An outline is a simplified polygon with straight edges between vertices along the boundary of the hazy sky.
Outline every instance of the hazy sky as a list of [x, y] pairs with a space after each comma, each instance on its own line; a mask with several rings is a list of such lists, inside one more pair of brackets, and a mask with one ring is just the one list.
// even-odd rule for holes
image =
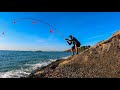
[[[54, 51], [59, 51], [69, 49], [71, 46], [68, 45], [64, 39], [65, 36], [67, 39], [70, 34], [74, 36], [80, 41], [82, 45], [93, 45], [100, 41], [108, 38], [111, 34], [120, 29], [120, 13], [118, 12], [0, 12], [0, 49], [3, 50], [35, 50]], [[55, 27], [58, 31], [57, 31], [53, 29], [47, 25], [43, 23], [39, 22], [40, 23], [33, 24], [31, 23], [35, 20], [23, 19], [16, 21], [16, 24], [12, 23], [15, 21], [13, 20], [19, 18], [33, 18], [42, 20], [45, 22], [47, 22]], [[2, 32], [6, 33], [4, 34], [6, 35], [2, 36]], [[50, 30], [53, 30], [53, 33], [50, 33]], [[63, 36], [64, 34], [64, 38]]]

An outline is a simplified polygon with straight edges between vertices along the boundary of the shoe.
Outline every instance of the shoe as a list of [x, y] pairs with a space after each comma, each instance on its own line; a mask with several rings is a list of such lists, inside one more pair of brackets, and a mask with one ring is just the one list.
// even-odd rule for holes
[[71, 55], [74, 56], [74, 55], [75, 54]]

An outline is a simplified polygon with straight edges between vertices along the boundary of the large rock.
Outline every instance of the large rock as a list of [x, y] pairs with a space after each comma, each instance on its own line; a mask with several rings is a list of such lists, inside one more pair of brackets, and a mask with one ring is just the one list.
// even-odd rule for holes
[[52, 64], [51, 64], [40, 70], [39, 70], [31, 75], [30, 77], [35, 78], [97, 78], [95, 77], [102, 78], [119, 78], [120, 76], [120, 31], [118, 31], [109, 38], [107, 40], [100, 42], [79, 54], [69, 58], [65, 60], [61, 60], [57, 61]]

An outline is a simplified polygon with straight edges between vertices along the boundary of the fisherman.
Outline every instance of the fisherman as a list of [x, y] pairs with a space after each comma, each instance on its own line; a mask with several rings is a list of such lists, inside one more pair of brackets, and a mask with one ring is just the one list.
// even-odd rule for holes
[[78, 54], [78, 47], [80, 47], [81, 43], [74, 37], [71, 35], [69, 36], [70, 40], [69, 39], [65, 39], [69, 45], [73, 44], [73, 46], [71, 47], [72, 57], [74, 54], [74, 48], [76, 50], [76, 54]]

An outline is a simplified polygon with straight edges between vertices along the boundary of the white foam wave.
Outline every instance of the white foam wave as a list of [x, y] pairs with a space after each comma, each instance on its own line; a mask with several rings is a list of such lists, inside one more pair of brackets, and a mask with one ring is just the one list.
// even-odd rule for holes
[[30, 66], [31, 69], [34, 70], [40, 67], [46, 66], [51, 63], [57, 60], [58, 59], [49, 59], [49, 61], [46, 61], [40, 62], [36, 64], [25, 64], [25, 66]]
[[0, 78], [18, 78], [29, 75], [31, 73], [24, 72], [26, 71], [18, 70], [13, 70], [11, 71], [5, 72], [1, 72], [0, 74]]
[[[25, 69], [22, 68], [18, 70], [14, 70], [6, 72], [0, 72], [0, 78], [18, 78], [27, 76], [34, 70], [41, 67], [46, 66], [51, 63], [57, 60], [58, 59], [49, 59], [49, 61], [46, 61], [40, 62], [36, 64], [25, 64], [25, 66], [29, 66], [29, 68]], [[69, 56], [65, 57], [60, 58], [62, 59], [67, 59]]]
[[66, 59], [70, 57], [71, 56], [67, 56], [65, 57], [60, 58], [62, 59]]

